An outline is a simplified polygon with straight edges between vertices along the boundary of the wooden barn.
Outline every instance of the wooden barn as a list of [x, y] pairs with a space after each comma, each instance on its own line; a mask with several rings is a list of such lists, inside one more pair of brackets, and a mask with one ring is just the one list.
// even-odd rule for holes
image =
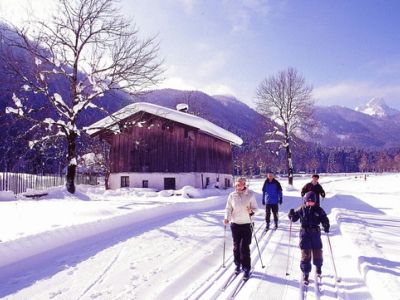
[[[168, 189], [179, 189], [187, 185], [199, 188], [214, 186], [222, 188], [230, 187], [232, 183], [233, 164], [232, 159], [232, 145], [242, 145], [242, 139], [236, 135], [204, 119], [184, 112], [148, 103], [140, 102], [129, 105], [113, 114], [89, 126], [89, 134], [106, 141], [111, 145], [110, 154], [111, 173], [109, 179], [109, 188], [134, 187], [153, 188], [157, 190]], [[181, 105], [185, 111], [188, 106]]]

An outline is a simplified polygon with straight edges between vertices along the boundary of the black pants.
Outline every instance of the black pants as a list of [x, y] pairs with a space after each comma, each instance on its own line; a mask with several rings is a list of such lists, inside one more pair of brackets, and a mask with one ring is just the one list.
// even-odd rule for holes
[[232, 223], [231, 228], [233, 240], [233, 248], [234, 262], [236, 266], [240, 266], [244, 269], [250, 270], [251, 264], [250, 247], [252, 236], [251, 226], [250, 223], [246, 224], [240, 224]]
[[300, 243], [299, 245], [301, 249], [301, 256], [300, 267], [303, 273], [309, 273], [311, 270], [311, 258], [313, 259], [313, 263], [317, 268], [321, 268], [323, 261], [323, 257], [322, 246], [323, 248], [321, 237], [320, 227], [318, 226], [311, 228], [301, 228], [300, 233]]
[[278, 221], [278, 204], [266, 204], [266, 223], [269, 224], [270, 222], [271, 215], [271, 211], [272, 211], [275, 224], [277, 225]]
[[300, 268], [302, 272], [307, 274], [310, 273], [311, 269], [311, 258], [313, 259], [313, 263], [317, 268], [321, 268], [323, 261], [323, 256], [322, 249], [302, 249], [301, 251], [301, 255]]

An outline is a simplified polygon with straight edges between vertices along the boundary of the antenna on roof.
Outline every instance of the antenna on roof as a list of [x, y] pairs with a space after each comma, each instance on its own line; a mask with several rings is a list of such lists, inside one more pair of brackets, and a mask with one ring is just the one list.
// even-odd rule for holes
[[180, 103], [176, 105], [176, 110], [183, 112], [187, 112], [188, 110], [188, 104], [182, 103]]

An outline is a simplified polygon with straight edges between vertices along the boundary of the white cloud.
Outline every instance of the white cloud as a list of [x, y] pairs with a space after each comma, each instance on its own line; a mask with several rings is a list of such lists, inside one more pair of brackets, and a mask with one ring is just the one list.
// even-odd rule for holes
[[334, 85], [327, 85], [315, 88], [314, 91], [314, 97], [318, 100], [317, 104], [326, 105], [339, 104], [347, 106], [350, 102], [355, 105], [363, 103], [375, 97], [379, 97], [384, 98], [387, 104], [390, 105], [390, 103], [397, 104], [398, 100], [400, 97], [400, 85], [378, 85], [368, 82], [342, 82]]
[[181, 90], [197, 90], [197, 88], [193, 85], [183, 78], [179, 77], [168, 77], [170, 78], [166, 78], [160, 85], [160, 88], [169, 88]]
[[207, 94], [212, 95], [229, 95], [237, 97], [237, 93], [235, 92], [233, 88], [228, 85], [221, 83], [215, 83], [193, 82], [184, 78], [177, 76], [172, 76], [174, 77], [169, 77], [158, 87], [163, 88], [169, 88], [181, 90], [194, 90], [201, 91]]
[[217, 51], [219, 52], [210, 53], [207, 58], [205, 54], [204, 56], [204, 60], [201, 61], [197, 66], [197, 74], [201, 77], [213, 77], [220, 71], [224, 69], [228, 60], [228, 53], [224, 51]]
[[232, 87], [226, 84], [218, 82], [214, 82], [210, 83], [210, 78], [202, 79], [195, 79], [190, 73], [187, 77], [183, 74], [181, 69], [175, 65], [169, 65], [167, 69], [166, 75], [166, 79], [158, 86], [161, 88], [169, 88], [181, 90], [196, 90], [201, 91], [210, 95], [232, 95], [237, 97], [237, 94]]
[[244, 11], [238, 11], [232, 19], [232, 26], [231, 31], [234, 33], [238, 33], [247, 31], [251, 22], [250, 23], [251, 18], [250, 14], [248, 12]]
[[244, 7], [250, 10], [255, 13], [265, 16], [266, 15], [270, 12], [271, 9], [269, 4], [268, 2], [270, 1], [262, 0], [241, 0], [239, 1], [243, 6]]
[[182, 3], [184, 11], [188, 14], [192, 14], [196, 5], [197, 0], [179, 0], [180, 3]]
[[210, 95], [226, 95], [237, 96], [237, 95], [233, 89], [229, 86], [224, 84], [220, 84], [216, 83], [217, 84], [211, 84], [206, 86], [201, 90]]
[[231, 23], [231, 32], [236, 33], [245, 32], [249, 30], [253, 19], [259, 17], [264, 18], [271, 12], [271, 8], [269, 2], [265, 0], [224, 0], [224, 4], [227, 15]]
[[55, 9], [56, 1], [52, 0], [17, 0], [19, 1], [11, 0], [0, 0], [0, 18], [8, 21], [15, 25], [20, 26], [24, 24], [24, 21], [28, 21], [30, 19], [48, 19], [54, 10]]

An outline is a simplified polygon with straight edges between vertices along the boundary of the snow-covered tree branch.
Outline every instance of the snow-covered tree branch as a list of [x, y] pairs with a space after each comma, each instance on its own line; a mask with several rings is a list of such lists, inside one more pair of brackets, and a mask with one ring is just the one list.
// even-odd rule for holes
[[[33, 67], [29, 68], [17, 57], [12, 55], [13, 51], [1, 52], [11, 54], [0, 58], [12, 74], [18, 78], [22, 87], [14, 93], [14, 107], [7, 107], [7, 112], [15, 114], [21, 118], [26, 118], [33, 122], [59, 129], [67, 139], [67, 187], [70, 192], [75, 192], [74, 182], [76, 166], [76, 139], [85, 130], [77, 127], [77, 121], [81, 113], [89, 108], [100, 108], [96, 101], [107, 92], [115, 90], [123, 90], [130, 93], [136, 93], [159, 82], [162, 73], [161, 62], [157, 60], [158, 45], [154, 37], [140, 41], [137, 29], [119, 13], [115, 0], [58, 0], [59, 7], [50, 20], [31, 22], [27, 28], [11, 27], [12, 33], [2, 37], [3, 44], [10, 49], [19, 49], [25, 56]], [[35, 116], [35, 110], [42, 109], [31, 103], [31, 94], [39, 94], [45, 97], [53, 117], [42, 120]], [[58, 89], [61, 82], [68, 86], [68, 91]]]

